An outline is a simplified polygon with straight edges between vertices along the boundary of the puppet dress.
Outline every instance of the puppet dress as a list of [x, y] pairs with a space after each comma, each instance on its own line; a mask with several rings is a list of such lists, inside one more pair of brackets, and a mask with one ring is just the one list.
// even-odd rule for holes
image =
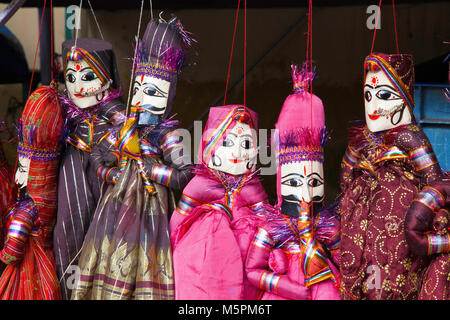
[[258, 226], [263, 221], [256, 213], [258, 207], [267, 200], [267, 196], [259, 180], [256, 172], [250, 175], [234, 176], [202, 166], [197, 171], [196, 175], [187, 186], [171, 219], [171, 239], [173, 248], [176, 300], [242, 300], [257, 299], [260, 290], [250, 283], [245, 273], [245, 261], [248, 249]]
[[[404, 125], [379, 133], [371, 133], [366, 126], [362, 124], [349, 129], [349, 145], [344, 156], [341, 168], [341, 194], [338, 210], [341, 216], [341, 252], [340, 256], [341, 286], [355, 299], [401, 300], [408, 299], [417, 299], [425, 269], [428, 264], [428, 258], [414, 255], [405, 238], [405, 217], [408, 209], [422, 186], [427, 185], [441, 177], [441, 170], [428, 139], [421, 129], [415, 124]], [[348, 299], [343, 293], [342, 297]]]
[[[106, 168], [107, 174], [101, 177], [112, 183], [111, 178], [117, 176], [117, 170], [121, 171], [115, 184], [111, 184], [99, 203], [85, 238], [79, 261], [80, 277], [72, 291], [72, 300], [91, 299], [118, 299], [169, 300], [174, 299], [174, 282], [172, 260], [172, 253], [169, 235], [168, 213], [174, 209], [176, 204], [171, 188], [179, 189], [184, 187], [191, 176], [189, 165], [176, 165], [170, 162], [174, 153], [179, 154], [182, 147], [179, 134], [174, 130], [161, 125], [140, 138], [142, 158], [134, 158], [122, 159], [122, 170]], [[103, 161], [102, 157], [111, 150], [115, 150], [116, 141], [111, 135], [96, 147], [101, 152], [93, 151], [92, 157], [98, 162]], [[104, 172], [101, 166], [98, 172]], [[171, 167], [164, 164], [169, 162]]]
[[56, 300], [61, 299], [61, 292], [59, 283], [56, 273], [55, 261], [53, 255], [52, 233], [56, 217], [57, 178], [60, 152], [60, 146], [63, 135], [63, 121], [61, 109], [58, 104], [56, 90], [52, 82], [51, 87], [47, 86], [41, 87], [34, 91], [28, 100], [18, 125], [19, 138], [18, 155], [30, 159], [27, 186], [20, 188], [18, 197], [10, 206], [5, 217], [5, 244], [0, 254], [0, 259], [7, 265], [0, 277], [0, 300]]
[[[62, 276], [81, 248], [88, 227], [102, 194], [106, 191], [107, 184], [98, 177], [95, 170], [89, 162], [89, 157], [93, 148], [104, 135], [115, 126], [108, 119], [110, 114], [120, 113], [123, 107], [122, 102], [118, 99], [121, 94], [117, 91], [102, 103], [93, 107], [84, 109], [79, 108], [67, 99], [62, 99], [62, 104], [65, 108], [69, 131], [58, 175], [58, 212], [54, 235], [55, 258], [59, 277]], [[63, 284], [64, 296], [71, 291]], [[72, 274], [66, 272], [64, 284]]]
[[[260, 210], [264, 222], [259, 228], [250, 246], [246, 263], [246, 271], [251, 282], [262, 290], [259, 299], [264, 300], [339, 300], [340, 298], [337, 286], [339, 279], [338, 259], [339, 249], [339, 234], [340, 226], [339, 219], [333, 211], [325, 209], [315, 215], [312, 222], [313, 231], [315, 242], [320, 248], [311, 247], [311, 251], [307, 250], [308, 245], [304, 245], [306, 238], [302, 237], [302, 227], [309, 227], [309, 223], [303, 224], [310, 219], [307, 214], [294, 217], [282, 214], [279, 209], [263, 206]], [[314, 272], [310, 268], [305, 270], [304, 265], [305, 258], [313, 266]], [[311, 252], [316, 249], [315, 253], [305, 256], [306, 252]], [[305, 272], [310, 275], [305, 277]]]

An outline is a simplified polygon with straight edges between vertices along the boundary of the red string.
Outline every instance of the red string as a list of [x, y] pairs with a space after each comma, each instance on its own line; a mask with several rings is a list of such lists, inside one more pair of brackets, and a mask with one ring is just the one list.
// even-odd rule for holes
[[51, 34], [51, 74], [51, 81], [53, 81], [54, 77], [54, 60], [53, 54], [54, 56], [54, 51], [53, 26], [53, 0], [50, 0], [50, 10], [51, 28], [50, 32]]
[[394, 23], [395, 38], [396, 44], [397, 54], [399, 54], [398, 38], [397, 33], [396, 15], [395, 10], [395, 5], [394, 0], [392, 0], [393, 13]]
[[238, 17], [239, 13], [240, 4], [240, 0], [238, 0], [238, 3], [236, 12], [235, 25], [233, 35], [233, 37], [231, 49], [229, 62], [228, 71], [227, 75], [225, 92], [224, 97], [224, 104], [225, 106], [227, 93], [229, 82], [230, 74], [232, 59], [234, 48], [235, 37], [237, 28]]
[[[309, 0], [308, 19], [308, 36], [309, 58], [307, 55], [307, 62], [309, 59], [309, 71], [312, 72], [312, 0]], [[310, 98], [310, 126], [312, 129], [313, 122], [313, 118], [312, 113], [313, 109], [312, 102], [312, 80], [309, 84]], [[310, 215], [313, 216], [314, 214], [314, 206], [312, 205], [313, 195], [313, 186], [311, 186], [311, 195], [310, 200], [311, 206]], [[311, 158], [311, 170], [312, 172], [313, 165], [313, 161]]]
[[377, 16], [374, 31], [372, 43], [370, 54], [371, 55], [372, 55], [374, 46], [374, 43], [376, 35], [376, 31], [378, 26], [379, 18], [381, 10], [381, 6], [382, 0], [379, 1]]
[[244, 3], [244, 106], [246, 106], [246, 60], [247, 40], [247, 0], [245, 0]]
[[44, 0], [44, 2], [41, 19], [39, 31], [37, 46], [35, 53], [34, 61], [33, 66], [32, 73], [30, 81], [30, 85], [28, 95], [29, 97], [31, 93], [32, 84], [36, 62], [39, 46], [42, 28], [44, 15], [45, 13], [46, 1], [48, 0]]

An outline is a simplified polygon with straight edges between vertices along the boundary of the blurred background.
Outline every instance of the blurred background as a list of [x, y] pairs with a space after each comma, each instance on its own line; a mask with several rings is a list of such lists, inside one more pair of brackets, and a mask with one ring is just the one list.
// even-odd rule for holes
[[[317, 73], [313, 85], [313, 92], [322, 99], [325, 107], [326, 124], [331, 133], [331, 140], [325, 148], [325, 174], [327, 203], [336, 198], [340, 163], [347, 144], [347, 130], [350, 121], [364, 118], [363, 85], [363, 60], [370, 52], [372, 42], [375, 12], [369, 6], [377, 6], [379, 1], [354, 0], [350, 1], [318, 0], [312, 2], [312, 54]], [[0, 1], [0, 39], [1, 43], [0, 74], [0, 119], [5, 121], [7, 130], [1, 134], [3, 148], [8, 162], [14, 167], [17, 147], [14, 124], [20, 115], [29, 90], [49, 82], [50, 64], [50, 43], [53, 38], [55, 57], [60, 64], [61, 44], [64, 40], [75, 37], [75, 6], [80, 6], [80, 1], [53, 0], [53, 37], [50, 33], [50, 0], [46, 1], [46, 10], [42, 9], [45, 0]], [[181, 128], [192, 129], [194, 120], [206, 121], [209, 107], [223, 103], [237, 5], [238, 1], [171, 1], [144, 1], [141, 36], [151, 16], [160, 15], [168, 21], [172, 13], [179, 17], [185, 28], [193, 33], [198, 42], [191, 50], [188, 64], [178, 82], [173, 111], [181, 122]], [[284, 100], [292, 91], [291, 64], [305, 61], [308, 1], [280, 0], [270, 2], [249, 0], [247, 4], [247, 67], [246, 96], [247, 106], [259, 113], [259, 128], [273, 129]], [[416, 67], [416, 116], [428, 135], [445, 170], [450, 170], [450, 163], [447, 137], [450, 132], [450, 105], [442, 91], [448, 87], [450, 27], [450, 1], [403, 1], [397, 0], [395, 4], [399, 51], [414, 55]], [[113, 44], [117, 59], [125, 101], [128, 93], [131, 67], [130, 59], [133, 55], [132, 43], [137, 32], [141, 0], [117, 1], [90, 0], [92, 7], [84, 0], [78, 37], [102, 37]], [[244, 40], [244, 0], [240, 10], [226, 104], [243, 104]], [[392, 2], [386, 1], [381, 7], [379, 29], [377, 29], [374, 52], [396, 53]], [[276, 197], [275, 175], [265, 175], [261, 178], [272, 203]], [[39, 22], [44, 11], [44, 21], [36, 63], [35, 58], [39, 34]], [[34, 69], [34, 82], [29, 83]]]

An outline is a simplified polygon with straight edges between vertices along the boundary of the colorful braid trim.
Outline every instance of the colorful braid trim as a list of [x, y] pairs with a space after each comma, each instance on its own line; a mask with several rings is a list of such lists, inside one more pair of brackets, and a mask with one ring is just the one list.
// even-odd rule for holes
[[58, 149], [40, 149], [35, 147], [31, 145], [28, 145], [22, 142], [19, 142], [17, 152], [19, 156], [19, 157], [23, 157], [35, 160], [44, 161], [51, 161], [59, 159], [60, 155], [60, 150]]
[[413, 162], [415, 166], [417, 171], [419, 171], [438, 163], [438, 161], [435, 155], [431, 146], [423, 146], [421, 147], [416, 149], [410, 152], [410, 157]]
[[444, 206], [445, 202], [445, 199], [443, 195], [436, 189], [432, 187], [426, 186], [421, 190], [421, 191], [414, 201], [420, 202], [421, 203], [429, 208], [433, 212], [437, 211]]
[[175, 211], [183, 215], [187, 216], [193, 208], [201, 204], [200, 202], [184, 194], [183, 194], [180, 199], [176, 208]]
[[265, 291], [277, 294], [277, 289], [279, 281], [281, 277], [281, 275], [279, 275], [273, 272], [264, 271], [261, 276], [259, 282], [259, 288]]
[[251, 245], [268, 250], [270, 250], [273, 248], [274, 244], [273, 240], [270, 236], [268, 232], [262, 228], [258, 228], [258, 230], [252, 242], [251, 241]]
[[430, 255], [440, 253], [446, 253], [450, 252], [450, 234], [441, 235], [431, 234], [427, 234], [428, 244], [428, 255]]
[[139, 63], [136, 68], [135, 75], [147, 75], [164, 80], [171, 82], [176, 74], [176, 70], [175, 70], [171, 68], [160, 65], [157, 65], [149, 63]]
[[169, 186], [171, 179], [171, 177], [174, 171], [174, 168], [172, 168], [163, 164], [155, 164], [152, 169], [150, 177], [151, 180], [155, 182], [165, 186]]

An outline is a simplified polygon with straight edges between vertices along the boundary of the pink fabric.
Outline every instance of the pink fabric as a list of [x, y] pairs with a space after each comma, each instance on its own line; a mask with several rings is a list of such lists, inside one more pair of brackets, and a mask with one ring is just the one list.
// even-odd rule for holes
[[[256, 299], [260, 290], [250, 284], [244, 271], [244, 265], [249, 245], [261, 220], [248, 206], [266, 200], [267, 196], [256, 174], [252, 175], [248, 178], [240, 192], [236, 194], [233, 200], [232, 219], [223, 211], [206, 206], [205, 204], [225, 204], [225, 189], [221, 182], [204, 166], [189, 183], [182, 193], [200, 203], [190, 211], [188, 215], [183, 215], [176, 211], [172, 215], [170, 223], [171, 241], [172, 245], [175, 283], [175, 299], [203, 300]], [[236, 106], [226, 106], [211, 108], [209, 118], [205, 128], [199, 153], [200, 158], [205, 145], [211, 137], [211, 131], [224, 120], [226, 116], [235, 117], [230, 112]], [[256, 126], [256, 114], [247, 108], [252, 115], [254, 125]], [[223, 135], [219, 140], [224, 140]]]

